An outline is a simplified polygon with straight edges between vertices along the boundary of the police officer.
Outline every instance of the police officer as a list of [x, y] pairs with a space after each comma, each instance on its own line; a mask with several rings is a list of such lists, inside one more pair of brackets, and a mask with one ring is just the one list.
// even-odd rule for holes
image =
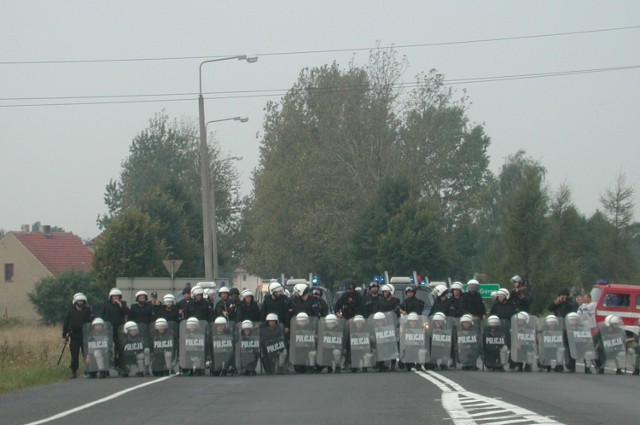
[[276, 281], [269, 284], [269, 289], [270, 295], [266, 298], [262, 304], [261, 315], [261, 321], [265, 322], [268, 314], [274, 314], [278, 317], [278, 322], [283, 324], [285, 333], [289, 331], [291, 300], [285, 296], [283, 286], [278, 282]]
[[238, 306], [241, 302], [240, 297], [240, 292], [238, 288], [232, 287], [229, 291], [230, 304], [227, 311], [229, 315], [228, 320], [232, 322], [237, 323], [241, 322], [241, 320], [238, 320]]
[[320, 318], [319, 303], [316, 302], [316, 299], [310, 296], [311, 290], [308, 284], [301, 283], [294, 286], [294, 296], [292, 299], [292, 316], [296, 316], [298, 313], [302, 312], [306, 313], [310, 317], [315, 317]]
[[184, 315], [185, 318], [196, 318], [196, 319], [208, 322], [211, 318], [211, 311], [208, 302], [204, 298], [204, 289], [199, 286], [195, 286], [191, 291], [192, 300], [186, 305], [186, 309]]
[[318, 309], [320, 317], [326, 317], [329, 313], [329, 308], [327, 303], [322, 297], [322, 290], [314, 287], [311, 291], [311, 295], [314, 300], [314, 303], [318, 305], [317, 309]]
[[[509, 301], [510, 293], [508, 289], [504, 288], [500, 288], [496, 293], [496, 300], [492, 306], [489, 315], [498, 317], [498, 319], [503, 320], [508, 329], [505, 330], [506, 336], [506, 344], [509, 349], [511, 349], [510, 326], [511, 318], [517, 311], [515, 304]], [[517, 365], [510, 357], [508, 360], [510, 370], [516, 369]]]
[[183, 297], [176, 305], [179, 311], [181, 317], [184, 319], [188, 318], [186, 314], [187, 305], [192, 301], [192, 297], [191, 292], [192, 289], [189, 283], [188, 283], [182, 291]]
[[461, 282], [456, 281], [452, 283], [451, 288], [451, 296], [449, 299], [449, 310], [445, 314], [449, 317], [453, 317], [459, 319], [464, 314], [463, 295], [463, 286]]
[[[570, 291], [566, 288], [560, 288], [557, 293], [557, 298], [546, 308], [557, 317], [565, 318], [568, 314], [577, 312], [579, 306], [570, 296]], [[566, 362], [566, 366], [569, 372], [575, 372], [576, 362], [571, 356], [567, 356]], [[565, 342], [566, 340], [566, 329], [565, 331]], [[568, 343], [564, 345], [567, 347]]]
[[220, 298], [213, 309], [213, 314], [214, 318], [223, 317], [228, 320], [231, 312], [231, 300], [229, 297], [230, 290], [225, 285], [217, 292]]
[[474, 320], [487, 319], [486, 309], [479, 290], [480, 285], [478, 281], [474, 279], [468, 280], [467, 287], [468, 291], [463, 294], [463, 308], [464, 312], [471, 315]]
[[62, 336], [66, 341], [70, 341], [70, 350], [71, 360], [70, 364], [71, 374], [71, 378], [77, 378], [77, 372], [79, 365], [79, 358], [80, 350], [82, 350], [84, 358], [83, 335], [83, 326], [87, 323], [91, 323], [93, 314], [92, 310], [87, 304], [87, 299], [85, 295], [81, 293], [76, 293], [72, 300], [72, 305], [68, 310], [63, 323]]
[[516, 306], [519, 312], [520, 311], [529, 313], [531, 304], [533, 300], [533, 295], [527, 286], [525, 286], [523, 279], [518, 275], [514, 275], [510, 280], [514, 287], [510, 294], [510, 298]]
[[379, 283], [375, 281], [371, 281], [369, 284], [369, 290], [366, 296], [364, 301], [365, 305], [365, 312], [364, 317], [367, 318], [371, 315], [379, 311], [380, 311], [380, 300], [383, 298], [379, 292]]
[[180, 322], [182, 318], [178, 309], [175, 305], [175, 297], [171, 294], [166, 294], [163, 298], [163, 303], [161, 307], [157, 310], [156, 314], [157, 318], [164, 318], [168, 322], [175, 322], [176, 324]]
[[357, 285], [353, 279], [347, 279], [344, 284], [346, 288], [346, 292], [339, 298], [334, 307], [337, 316], [348, 320], [352, 318], [356, 315], [364, 315], [364, 305], [362, 297], [356, 290]]
[[403, 315], [407, 315], [411, 313], [416, 313], [419, 315], [421, 315], [424, 309], [425, 303], [420, 299], [416, 297], [416, 288], [413, 286], [409, 286], [405, 288], [405, 294], [406, 296], [404, 300], [400, 305], [400, 313]]
[[380, 289], [382, 296], [380, 303], [379, 312], [393, 312], [398, 318], [400, 315], [400, 300], [393, 296], [395, 292], [395, 287], [391, 284], [383, 284]]
[[[118, 331], [119, 327], [123, 326], [126, 321], [129, 310], [126, 301], [122, 301], [122, 292], [117, 288], [112, 288], [109, 293], [109, 298], [102, 306], [97, 316], [101, 318], [106, 322], [110, 322], [112, 326], [114, 344], [118, 344]], [[114, 356], [115, 364], [119, 366], [119, 351], [114, 349]]]
[[248, 320], [252, 322], [260, 322], [260, 308], [258, 304], [255, 300], [255, 295], [253, 291], [249, 290], [244, 290], [241, 294], [241, 301], [238, 306], [237, 322], [242, 322]]
[[147, 325], [154, 321], [155, 321], [154, 313], [154, 309], [153, 305], [148, 299], [147, 293], [144, 291], [138, 291], [135, 296], [136, 303], [132, 304], [130, 308], [128, 319], [135, 322], [139, 324], [143, 324]]
[[448, 289], [444, 284], [440, 284], [434, 287], [433, 292], [435, 296], [434, 302], [428, 316], [430, 317], [439, 312], [444, 314], [446, 316], [449, 312], [449, 306]]

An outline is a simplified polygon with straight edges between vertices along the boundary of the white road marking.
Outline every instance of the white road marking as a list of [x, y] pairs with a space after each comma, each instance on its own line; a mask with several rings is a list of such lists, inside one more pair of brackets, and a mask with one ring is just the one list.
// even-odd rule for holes
[[117, 392], [108, 396], [63, 412], [62, 412], [50, 417], [26, 424], [24, 425], [37, 425], [53, 421], [88, 408], [101, 403], [114, 399], [132, 391], [172, 378], [177, 375], [172, 375], [160, 378]]
[[507, 403], [496, 398], [492, 398], [468, 391], [452, 380], [434, 372], [415, 372], [420, 376], [440, 388], [443, 392], [441, 400], [444, 408], [455, 425], [481, 425], [485, 424], [498, 425], [521, 424], [549, 424], [562, 425], [549, 417], [539, 415], [532, 411]]

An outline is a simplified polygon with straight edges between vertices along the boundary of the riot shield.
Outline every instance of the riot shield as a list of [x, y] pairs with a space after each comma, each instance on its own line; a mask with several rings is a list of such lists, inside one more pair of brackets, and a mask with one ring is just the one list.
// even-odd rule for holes
[[194, 317], [180, 322], [179, 330], [179, 365], [181, 370], [181, 374], [186, 375], [203, 375], [205, 366], [206, 344], [207, 322], [195, 319]]
[[370, 328], [373, 333], [373, 340], [375, 348], [376, 360], [379, 362], [390, 360], [395, 360], [399, 355], [398, 351], [397, 320], [395, 313], [391, 312], [384, 313], [384, 318], [376, 318], [381, 313], [377, 313], [368, 318]]
[[450, 317], [446, 317], [441, 320], [436, 316], [435, 320], [432, 316], [429, 323], [430, 339], [430, 358], [429, 363], [438, 366], [438, 365], [442, 368], [446, 368], [451, 357], [453, 326], [453, 322]]
[[92, 324], [87, 322], [83, 328], [83, 339], [85, 359], [85, 372], [94, 377], [100, 373], [100, 377], [106, 377], [108, 372], [113, 366], [114, 351], [112, 323], [106, 322]]
[[552, 369], [561, 368], [565, 362], [565, 348], [563, 334], [564, 326], [564, 322], [563, 318], [550, 315], [544, 320], [539, 321], [538, 328], [538, 364], [540, 368], [549, 371]]
[[304, 318], [296, 317], [291, 320], [290, 329], [290, 361], [296, 372], [307, 372], [316, 366], [317, 318], [313, 317]]
[[344, 320], [341, 318], [330, 317], [328, 321], [326, 317], [320, 319], [318, 327], [318, 338], [317, 365], [327, 367], [334, 368], [336, 372], [340, 372], [343, 362], [344, 356], [346, 353], [346, 342], [344, 324]]
[[521, 312], [513, 315], [511, 319], [511, 360], [516, 363], [521, 363], [527, 365], [528, 369], [535, 362], [536, 352], [536, 335], [537, 317]]
[[565, 319], [565, 326], [569, 349], [570, 357], [576, 360], [581, 360], [583, 359], [588, 361], [595, 360], [596, 356], [591, 327], [588, 321], [573, 317]]
[[371, 336], [365, 320], [366, 319], [360, 317], [358, 318], [353, 318], [349, 320], [349, 352], [350, 364], [352, 372], [359, 370], [365, 371], [369, 368], [374, 366], [374, 359], [371, 341]]
[[490, 370], [494, 370], [503, 371], [509, 359], [510, 331], [510, 322], [494, 317], [482, 322], [482, 350], [484, 366]]
[[461, 364], [463, 370], [477, 370], [477, 363], [480, 356], [480, 343], [481, 339], [480, 335], [480, 324], [476, 321], [472, 320], [468, 321], [464, 319], [460, 319], [456, 324], [456, 348], [457, 362]]
[[236, 365], [239, 369], [239, 374], [250, 375], [255, 375], [260, 355], [260, 332], [259, 323], [245, 325], [238, 322], [238, 343], [236, 346]]
[[598, 342], [602, 345], [600, 353], [604, 353], [604, 358], [602, 364], [603, 367], [605, 364], [618, 370], [626, 367], [625, 332], [623, 328], [614, 324], [608, 326], [604, 323], [598, 324], [600, 337]]
[[234, 336], [233, 329], [226, 321], [224, 324], [220, 323], [221, 324], [212, 323], [210, 330], [212, 345], [213, 360], [211, 364], [211, 370], [212, 374], [217, 376], [220, 375], [224, 376], [228, 373], [233, 373], [235, 369]]
[[126, 377], [133, 373], [137, 376], [141, 377], [148, 373], [148, 366], [150, 366], [150, 352], [147, 326], [143, 324], [138, 324], [134, 327], [128, 327], [128, 321], [124, 326], [119, 329], [119, 335], [118, 339], [120, 364], [122, 376]]
[[269, 374], [277, 374], [282, 373], [286, 358], [287, 352], [284, 337], [284, 329], [282, 323], [277, 323], [272, 326], [265, 326], [260, 328], [260, 340], [262, 356], [262, 363], [266, 373]]
[[167, 322], [166, 328], [163, 326], [150, 325], [150, 333], [152, 356], [151, 370], [153, 375], [158, 376], [173, 374], [177, 359], [178, 325], [174, 322]]
[[425, 364], [428, 360], [427, 320], [425, 316], [418, 315], [410, 318], [406, 316], [401, 317], [399, 323], [399, 330], [400, 360], [407, 365], [407, 371], [413, 365], [417, 364], [421, 365]]

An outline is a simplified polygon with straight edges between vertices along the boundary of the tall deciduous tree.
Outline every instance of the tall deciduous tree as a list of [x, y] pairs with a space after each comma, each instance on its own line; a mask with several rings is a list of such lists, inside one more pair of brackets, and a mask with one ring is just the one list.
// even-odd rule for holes
[[166, 253], [164, 243], [158, 233], [158, 224], [153, 222], [149, 216], [136, 207], [132, 207], [112, 219], [108, 227], [96, 241], [93, 264], [98, 284], [104, 289], [115, 286], [117, 277], [125, 277], [146, 276], [150, 277], [167, 275], [162, 262]]
[[393, 216], [389, 211], [379, 211], [380, 203], [385, 205], [394, 198], [379, 199], [386, 179], [409, 182], [409, 192], [416, 194], [416, 202], [429, 202], [430, 211], [438, 211], [438, 223], [450, 231], [458, 227], [457, 222], [473, 223], [479, 194], [489, 178], [486, 151], [489, 141], [481, 126], [470, 126], [465, 115], [464, 101], [452, 101], [452, 91], [444, 89], [441, 78], [434, 74], [417, 79], [418, 89], [407, 98], [403, 98], [398, 88], [404, 62], [396, 58], [394, 50], [372, 51], [369, 66], [363, 69], [354, 67], [342, 70], [336, 64], [302, 71], [298, 81], [279, 104], [271, 103], [268, 107], [262, 146], [260, 168], [255, 175], [255, 196], [253, 204], [252, 241], [246, 264], [250, 269], [266, 275], [282, 272], [300, 275], [312, 271], [329, 274], [335, 277], [351, 275], [357, 270], [370, 273], [372, 269], [381, 267], [378, 259], [370, 258], [361, 263], [366, 252], [380, 252], [380, 243]]
[[[99, 218], [98, 223], [106, 229], [114, 218], [131, 208], [138, 208], [149, 216], [153, 222], [158, 224], [159, 239], [164, 242], [171, 258], [182, 259], [183, 263], [177, 275], [188, 276], [203, 276], [202, 208], [200, 176], [199, 137], [195, 125], [190, 122], [171, 122], [166, 114], [160, 113], [150, 119], [150, 126], [133, 139], [128, 157], [123, 163], [120, 180], [111, 180], [106, 188], [105, 201], [108, 208], [108, 214]], [[238, 175], [229, 157], [222, 155], [215, 141], [210, 148], [211, 167], [216, 189], [216, 214], [219, 236], [219, 259], [222, 268], [229, 265], [234, 247], [230, 239], [236, 231], [240, 204]]]

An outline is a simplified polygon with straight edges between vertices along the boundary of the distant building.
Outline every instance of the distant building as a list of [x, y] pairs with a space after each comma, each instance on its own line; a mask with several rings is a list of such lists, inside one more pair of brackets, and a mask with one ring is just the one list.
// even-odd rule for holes
[[65, 232], [52, 232], [50, 226], [42, 226], [40, 231], [32, 232], [28, 231], [28, 226], [23, 226], [23, 231], [17, 232], [8, 232], [0, 241], [0, 263], [1, 269], [0, 282], [0, 317], [20, 317], [26, 322], [34, 322], [41, 319], [28, 299], [27, 293], [33, 292], [35, 283], [45, 277], [55, 276], [64, 271], [71, 270], [91, 271], [92, 267], [93, 254], [83, 243], [79, 237], [71, 233]]

